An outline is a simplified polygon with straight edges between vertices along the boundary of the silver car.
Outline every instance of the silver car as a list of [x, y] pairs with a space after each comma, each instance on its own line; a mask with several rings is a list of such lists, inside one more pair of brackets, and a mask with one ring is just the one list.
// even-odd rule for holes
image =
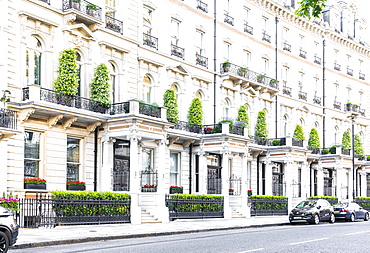
[[19, 226], [17, 225], [16, 221], [16, 217], [14, 212], [1, 206], [0, 207], [0, 252], [2, 253], [6, 253], [8, 250], [9, 246], [14, 245], [16, 242], [18, 235]]

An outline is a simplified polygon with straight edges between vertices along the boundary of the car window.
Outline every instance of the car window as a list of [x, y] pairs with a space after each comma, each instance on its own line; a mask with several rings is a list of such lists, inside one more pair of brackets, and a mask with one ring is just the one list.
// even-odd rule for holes
[[315, 206], [316, 205], [316, 201], [303, 201], [299, 203], [296, 207], [297, 208], [310, 208]]
[[338, 203], [340, 204], [335, 204], [334, 207], [337, 208], [347, 208], [348, 204], [349, 203]]

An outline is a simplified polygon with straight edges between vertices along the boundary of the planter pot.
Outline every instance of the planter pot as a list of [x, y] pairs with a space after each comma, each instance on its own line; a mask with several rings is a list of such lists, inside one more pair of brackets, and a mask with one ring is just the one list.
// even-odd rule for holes
[[230, 66], [227, 66], [223, 67], [224, 72], [229, 72], [230, 70]]
[[72, 8], [78, 10], [80, 9], [80, 3], [78, 2], [70, 2], [71, 9]]
[[31, 189], [42, 190], [46, 190], [46, 184], [40, 184], [28, 183], [24, 183], [24, 189]]
[[352, 110], [354, 112], [358, 112], [358, 107], [354, 107], [353, 105]]
[[346, 105], [347, 111], [351, 111], [352, 109], [352, 105]]
[[86, 186], [84, 185], [67, 185], [67, 190], [76, 191], [84, 191], [86, 188]]
[[95, 15], [95, 10], [93, 9], [87, 9], [87, 14], [94, 17]]
[[183, 189], [170, 188], [170, 194], [174, 194], [177, 193], [182, 194], [183, 193]]
[[248, 196], [251, 196], [252, 194], [252, 192], [248, 192]]

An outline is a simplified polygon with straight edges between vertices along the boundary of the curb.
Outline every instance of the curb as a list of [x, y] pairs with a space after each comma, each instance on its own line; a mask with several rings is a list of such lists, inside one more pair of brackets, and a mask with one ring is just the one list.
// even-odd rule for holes
[[207, 232], [212, 231], [230, 230], [251, 228], [255, 228], [276, 226], [280, 226], [289, 225], [289, 222], [282, 223], [278, 223], [266, 224], [243, 226], [239, 226], [218, 228], [202, 229], [190, 230], [183, 231], [163, 232], [157, 233], [135, 234], [127, 235], [109, 236], [105, 236], [91, 237], [75, 239], [64, 240], [41, 242], [28, 243], [20, 244], [16, 244], [10, 247], [12, 249], [23, 249], [28, 248], [49, 246], [70, 244], [74, 244], [87, 242], [100, 241], [112, 240], [123, 239], [127, 239], [149, 237], [164, 236], [171, 235], [175, 235], [191, 233]]

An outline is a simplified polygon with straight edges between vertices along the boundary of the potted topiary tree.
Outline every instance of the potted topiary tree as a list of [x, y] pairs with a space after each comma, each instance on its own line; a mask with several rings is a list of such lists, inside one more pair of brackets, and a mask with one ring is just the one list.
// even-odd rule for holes
[[308, 142], [308, 146], [312, 148], [312, 149], [319, 150], [321, 148], [319, 135], [316, 129], [317, 128], [312, 128], [310, 132]]
[[75, 10], [80, 10], [80, 0], [71, 0], [69, 1], [70, 5], [70, 8], [77, 9]]
[[194, 132], [198, 132], [199, 129], [198, 129], [203, 122], [203, 113], [202, 102], [199, 98], [195, 98], [193, 99], [188, 111], [188, 118], [189, 126]]
[[357, 134], [355, 134], [354, 137], [354, 150], [355, 154], [360, 156], [363, 157], [364, 155], [364, 151], [363, 144], [359, 135]]
[[296, 125], [294, 132], [293, 137], [294, 138], [302, 140], [306, 139], [305, 138], [302, 126], [300, 125]]
[[225, 61], [222, 66], [223, 66], [224, 73], [225, 72], [229, 72], [231, 64], [229, 61]]
[[[236, 120], [238, 122], [244, 122], [244, 127], [246, 127], [248, 128], [248, 132], [250, 131], [249, 128], [249, 118], [247, 110], [247, 106], [245, 105], [241, 105], [238, 110], [238, 114]], [[239, 125], [240, 128], [243, 125]]]
[[347, 111], [351, 111], [352, 109], [352, 103], [351, 102], [347, 102], [346, 105]]
[[344, 132], [342, 138], [343, 149], [344, 149], [348, 150], [351, 149], [352, 145], [351, 144], [351, 137], [350, 130], [349, 132], [348, 130]]
[[86, 6], [86, 10], [87, 14], [91, 16], [95, 16], [95, 11], [97, 10], [97, 6], [91, 3], [88, 3]]
[[[90, 90], [91, 94], [90, 98], [94, 100], [99, 101], [101, 106], [105, 107], [106, 109], [111, 106], [111, 100], [110, 98], [111, 90], [109, 82], [110, 78], [109, 79], [109, 74], [108, 67], [104, 64], [102, 63], [97, 66], [94, 70], [94, 76], [91, 83], [90, 84]], [[99, 108], [99, 104], [97, 104], [94, 111], [101, 111]]]
[[169, 89], [167, 90], [166, 90], [163, 96], [164, 103], [164, 107], [167, 107], [167, 119], [168, 121], [176, 124], [179, 120], [179, 114], [177, 101], [174, 90]]
[[255, 130], [255, 136], [256, 136], [263, 139], [263, 140], [267, 140], [268, 136], [267, 122], [266, 119], [266, 111], [264, 110], [258, 112], [257, 120]]

